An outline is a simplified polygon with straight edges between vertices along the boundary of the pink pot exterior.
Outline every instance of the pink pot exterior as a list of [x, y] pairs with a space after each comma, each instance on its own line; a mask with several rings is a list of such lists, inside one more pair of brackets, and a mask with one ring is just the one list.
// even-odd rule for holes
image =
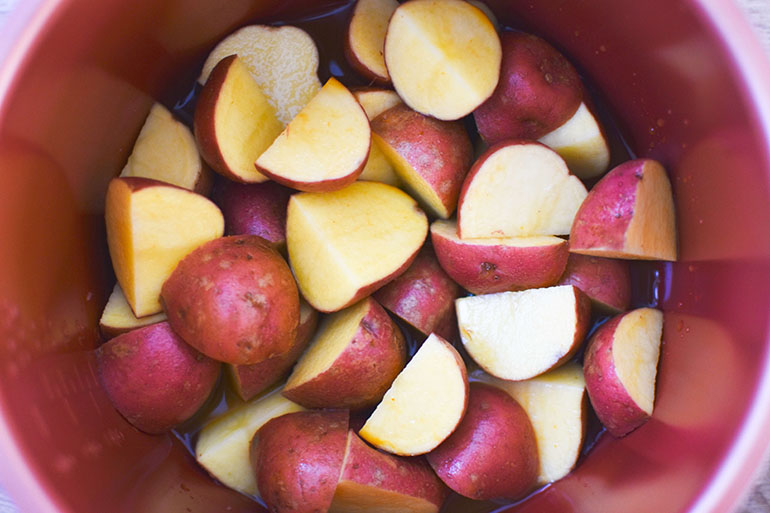
[[[3, 183], [0, 211], [0, 339], [0, 478], [23, 510], [48, 513], [254, 511], [253, 502], [216, 484], [194, 465], [184, 446], [171, 436], [149, 436], [133, 428], [112, 408], [96, 377], [93, 349], [98, 342], [98, 318], [112, 280], [106, 263], [102, 211], [107, 181], [119, 172], [152, 102], [186, 70], [192, 70], [220, 37], [249, 20], [285, 19], [319, 11], [320, 2], [235, 0], [213, 4], [208, 0], [149, 1], [23, 0], [0, 34], [0, 173]], [[658, 159], [670, 172], [676, 200], [681, 252], [679, 263], [660, 265], [659, 305], [666, 313], [655, 414], [646, 424], [623, 439], [601, 438], [573, 474], [508, 511], [550, 513], [613, 511], [715, 513], [729, 511], [740, 502], [770, 446], [770, 117], [770, 66], [737, 7], [729, 0], [621, 2], [602, 0], [588, 2], [487, 0], [501, 21], [539, 34], [563, 51], [602, 94], [636, 156]]]

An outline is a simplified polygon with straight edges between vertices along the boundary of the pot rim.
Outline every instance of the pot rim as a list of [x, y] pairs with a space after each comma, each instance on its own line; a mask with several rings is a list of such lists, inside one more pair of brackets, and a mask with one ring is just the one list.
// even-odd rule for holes
[[[765, 326], [766, 346], [760, 379], [741, 427], [719, 468], [705, 485], [689, 509], [689, 513], [714, 513], [733, 510], [743, 501], [770, 454], [770, 336], [770, 326]], [[757, 132], [763, 134], [765, 161], [770, 175], [770, 63], [768, 56], [741, 9], [731, 0], [695, 0], [708, 23], [736, 66], [745, 95], [754, 111]], [[27, 0], [18, 3], [5, 23], [0, 43], [0, 126], [5, 116], [9, 99], [13, 94], [19, 72], [25, 68], [41, 34], [54, 23], [63, 0]], [[63, 513], [63, 504], [55, 500], [56, 492], [39, 480], [12, 435], [4, 415], [5, 405], [0, 402], [0, 452], [6, 462], [0, 466], [0, 480], [20, 509], [43, 513]]]

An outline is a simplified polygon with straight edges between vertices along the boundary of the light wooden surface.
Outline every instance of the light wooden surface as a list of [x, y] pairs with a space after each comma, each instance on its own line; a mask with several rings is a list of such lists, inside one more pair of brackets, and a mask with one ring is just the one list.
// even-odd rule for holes
[[[738, 4], [743, 8], [761, 40], [770, 57], [770, 0], [737, 0]], [[758, 478], [756, 483], [746, 500], [744, 505], [734, 513], [765, 513], [770, 512], [770, 461]], [[18, 513], [12, 502], [6, 495], [4, 491], [0, 486], [0, 513]], [[0, 33], [4, 21], [14, 4], [22, 0], [0, 0]]]

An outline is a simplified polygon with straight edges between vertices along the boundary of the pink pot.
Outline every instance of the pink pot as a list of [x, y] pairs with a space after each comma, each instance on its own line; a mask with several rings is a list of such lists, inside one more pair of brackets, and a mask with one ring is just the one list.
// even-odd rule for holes
[[[255, 511], [254, 503], [212, 482], [172, 436], [151, 437], [134, 430], [113, 409], [95, 378], [92, 350], [98, 342], [97, 322], [112, 278], [106, 262], [101, 211], [106, 183], [119, 171], [152, 101], [184, 73], [193, 78], [196, 65], [218, 39], [247, 20], [288, 18], [320, 8], [314, 1], [200, 0], [23, 0], [0, 36], [0, 334], [0, 477], [22, 509], [35, 512], [168, 512]], [[661, 268], [659, 294], [667, 316], [655, 417], [640, 429], [621, 441], [603, 437], [572, 475], [510, 511], [525, 512], [725, 512], [737, 505], [770, 445], [770, 86], [770, 67], [735, 6], [729, 0], [567, 1], [489, 1], [503, 21], [532, 29], [558, 45], [598, 87], [636, 154], [660, 159], [672, 173], [680, 227], [681, 261]]]

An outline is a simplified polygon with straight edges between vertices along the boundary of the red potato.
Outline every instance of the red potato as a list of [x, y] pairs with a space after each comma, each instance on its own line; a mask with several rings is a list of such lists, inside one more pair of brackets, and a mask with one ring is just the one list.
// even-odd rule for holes
[[569, 285], [510, 292], [506, 292], [460, 298], [455, 302], [462, 343], [470, 356], [488, 373], [498, 378], [515, 381], [529, 379], [561, 365], [570, 359], [581, 346], [589, 325], [590, 317], [590, 301], [587, 296], [574, 286]]
[[461, 286], [473, 294], [482, 294], [551, 286], [555, 284], [564, 271], [569, 254], [567, 241], [556, 236], [543, 236], [477, 239], [460, 239], [457, 235], [457, 224], [452, 221], [437, 220], [431, 226], [431, 238], [439, 262], [448, 275]]
[[353, 94], [361, 105], [370, 120], [371, 121], [382, 113], [397, 105], [402, 103], [402, 101], [396, 92], [392, 90], [376, 87], [362, 87], [351, 90]]
[[166, 320], [166, 315], [162, 312], [140, 318], [135, 316], [122, 291], [119, 284], [116, 283], [102, 313], [99, 323], [100, 330], [103, 336], [107, 338], [111, 338], [134, 329]]
[[[386, 110], [401, 103], [401, 100], [394, 91], [380, 88], [365, 87], [352, 90], [353, 94], [361, 105], [370, 121]], [[385, 156], [373, 137], [372, 144], [367, 162], [358, 180], [375, 181], [395, 186], [399, 186], [400, 180], [392, 165]]]
[[472, 144], [461, 122], [443, 121], [423, 115], [400, 103], [372, 119], [371, 126], [377, 146], [384, 154], [405, 186], [426, 210], [436, 216], [443, 218], [449, 217], [455, 209], [464, 178], [470, 168], [473, 151]]
[[116, 278], [132, 310], [137, 317], [143, 317], [161, 312], [160, 293], [163, 284], [183, 257], [203, 243], [221, 237], [224, 231], [224, 220], [221, 212], [214, 203], [202, 196], [185, 189], [152, 179], [132, 177], [111, 179], [107, 190], [105, 202], [105, 221], [109, 251]]
[[365, 511], [398, 511], [404, 513], [438, 513], [448, 494], [448, 490], [424, 461], [416, 458], [404, 458], [381, 452], [368, 446], [351, 429], [348, 433], [346, 450], [341, 472], [329, 513], [349, 513]]
[[217, 239], [201, 246], [184, 258], [164, 284], [161, 293], [169, 323], [184, 340], [208, 356], [223, 362], [237, 364], [253, 364], [289, 352], [295, 343], [299, 316], [299, 298], [296, 285], [287, 263], [265, 240], [255, 236], [231, 236]]
[[237, 365], [227, 364], [226, 369], [234, 390], [242, 399], [247, 401], [256, 396], [284, 377], [306, 349], [313, 337], [318, 323], [319, 313], [300, 297], [299, 323], [297, 330], [296, 340], [289, 352], [284, 355], [276, 356], [255, 364], [247, 365]]
[[378, 403], [407, 362], [406, 343], [399, 329], [380, 305], [370, 297], [343, 310], [326, 317], [311, 345], [296, 365], [283, 390], [283, 395], [289, 399], [308, 408], [341, 408], [358, 409]]
[[410, 267], [401, 275], [374, 293], [373, 297], [384, 307], [414, 327], [426, 336], [434, 332], [446, 339], [453, 339], [456, 331], [456, 320], [453, 301], [460, 295], [460, 288], [443, 270], [436, 259], [432, 249], [428, 246], [424, 246]]
[[646, 422], [653, 413], [657, 370], [663, 326], [663, 313], [653, 308], [641, 308], [618, 315], [600, 327], [589, 340], [584, 359], [584, 369], [586, 388], [593, 407], [599, 419], [612, 436], [623, 437]]
[[532, 489], [536, 482], [539, 468], [538, 451], [534, 430], [526, 412], [509, 394], [495, 387], [482, 383], [475, 382], [470, 384], [468, 409], [463, 419], [449, 438], [425, 457], [441, 480], [457, 493], [476, 500], [502, 499], [515, 500]]
[[132, 425], [145, 432], [153, 434], [166, 432], [192, 417], [208, 398], [216, 383], [220, 372], [220, 364], [195, 350], [174, 333], [166, 321], [134, 330], [116, 337], [99, 347], [95, 353], [99, 377], [114, 406]]
[[355, 181], [363, 171], [368, 159], [371, 143], [371, 130], [366, 113], [350, 91], [332, 76], [319, 92], [299, 113], [264, 152], [256, 160], [254, 166], [274, 181], [299, 190], [320, 192], [338, 190]]
[[384, 42], [389, 20], [399, 4], [396, 0], [357, 0], [347, 30], [344, 45], [345, 57], [352, 67], [366, 79], [385, 85], [391, 81], [385, 63], [383, 52]]
[[601, 310], [617, 313], [627, 310], [630, 304], [631, 298], [630, 272], [628, 262], [621, 260], [594, 257], [571, 253], [568, 258], [565, 272], [558, 282], [559, 285], [573, 285], [579, 288], [591, 299], [594, 306]]
[[258, 430], [251, 443], [250, 458], [256, 472], [258, 491], [272, 513], [316, 513], [328, 511], [332, 501], [340, 474], [346, 449], [348, 428], [348, 412], [344, 410], [331, 411], [327, 410], [290, 413], [270, 420]]
[[214, 200], [219, 206], [225, 218], [225, 229], [227, 235], [257, 235], [268, 241], [278, 251], [285, 251], [286, 239], [285, 227], [286, 223], [286, 214], [289, 198], [293, 191], [272, 181], [258, 184], [243, 184], [221, 179], [215, 190]]
[[211, 169], [203, 165], [193, 134], [187, 126], [175, 119], [169, 110], [159, 103], [154, 103], [139, 134], [126, 164], [120, 173], [120, 177], [143, 177], [170, 183], [203, 195], [209, 194], [213, 180]]
[[439, 2], [431, 0], [417, 0], [400, 4], [391, 17], [385, 39], [384, 54], [386, 65], [395, 89], [407, 105], [418, 112], [443, 120], [455, 120], [464, 117], [490, 97], [494, 90], [500, 75], [501, 50], [500, 41], [494, 26], [482, 11], [462, 0], [447, 0]]
[[246, 183], [264, 182], [268, 179], [255, 169], [253, 163], [271, 144], [282, 130], [282, 125], [276, 116], [275, 110], [266, 97], [242, 60], [235, 54], [221, 60], [212, 71], [197, 100], [194, 118], [194, 133], [201, 155], [214, 171], [229, 179]]
[[360, 436], [373, 445], [394, 454], [409, 456], [424, 454], [434, 449], [454, 431], [464, 414], [467, 406], [468, 390], [467, 369], [462, 358], [453, 346], [435, 334], [431, 334], [423, 343], [404, 369], [397, 377], [379, 404], [359, 432]]
[[582, 83], [575, 69], [565, 57], [544, 40], [533, 35], [520, 32], [505, 31], [500, 36], [502, 51], [502, 62], [499, 81], [491, 97], [473, 112], [479, 133], [488, 145], [492, 145], [506, 139], [539, 139], [564, 124], [575, 114], [582, 101]]
[[676, 261], [677, 256], [675, 212], [671, 185], [665, 170], [660, 163], [651, 159], [636, 159], [619, 165], [606, 174], [591, 190], [575, 216], [570, 235], [570, 251], [582, 254], [614, 258]]

